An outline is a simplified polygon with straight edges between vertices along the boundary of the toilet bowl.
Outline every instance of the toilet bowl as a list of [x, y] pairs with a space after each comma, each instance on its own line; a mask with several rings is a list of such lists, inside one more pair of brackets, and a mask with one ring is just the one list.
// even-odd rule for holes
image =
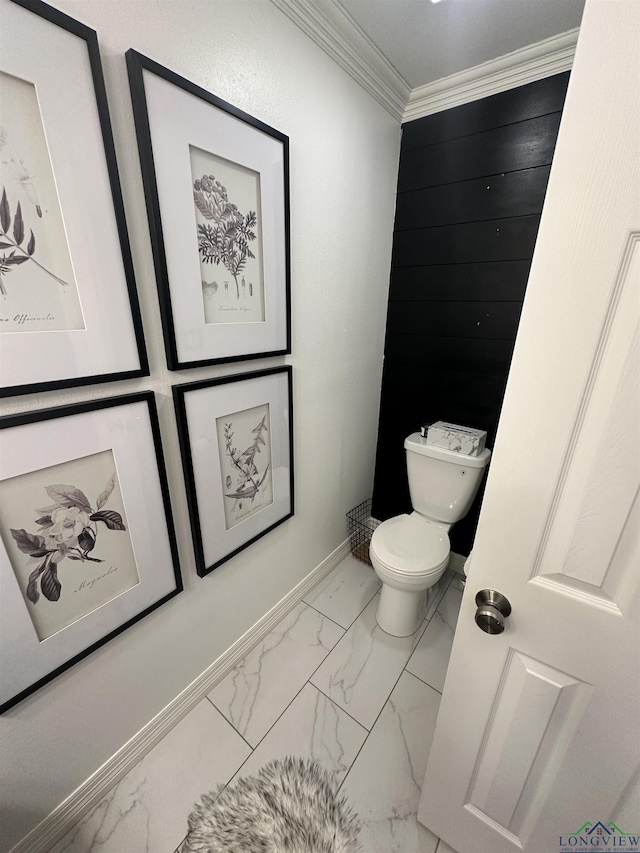
[[425, 617], [427, 606], [448, 564], [450, 548], [446, 527], [426, 520], [417, 513], [393, 517], [378, 526], [372, 536], [369, 551], [373, 567], [383, 584], [376, 618], [379, 625], [385, 632], [395, 636], [409, 636], [415, 632]]
[[449, 562], [450, 546], [448, 532], [453, 523], [466, 515], [479, 486], [491, 452], [485, 448], [476, 457], [431, 445], [417, 432], [405, 439], [407, 469], [413, 512], [393, 517], [381, 523], [372, 534], [369, 551], [373, 567], [383, 584], [376, 619], [383, 631], [394, 636], [409, 636], [415, 632], [424, 618], [428, 604]]

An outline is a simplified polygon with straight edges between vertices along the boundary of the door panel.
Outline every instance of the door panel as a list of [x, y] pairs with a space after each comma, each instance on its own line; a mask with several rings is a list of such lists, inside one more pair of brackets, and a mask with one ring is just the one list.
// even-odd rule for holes
[[[639, 549], [640, 409], [638, 370], [640, 250], [640, 4], [632, 0], [587, 0], [548, 188], [468, 576], [423, 789], [418, 819], [460, 853], [559, 851], [558, 841], [603, 822], [603, 832], [640, 834], [640, 660], [640, 553]], [[485, 635], [474, 622], [476, 592], [494, 588], [508, 597], [513, 609], [502, 635]], [[638, 849], [618, 838], [608, 847]]]
[[478, 760], [474, 769], [467, 799], [467, 808], [483, 819], [493, 821], [498, 831], [519, 845], [527, 841], [527, 834], [543, 806], [546, 791], [561, 765], [563, 749], [582, 717], [586, 704], [590, 686], [521, 653], [511, 649]]
[[[558, 591], [582, 595], [594, 605], [609, 606], [619, 613], [621, 589], [629, 596], [629, 583], [640, 578], [633, 569], [628, 579], [611, 568], [620, 538], [629, 521], [631, 511], [637, 498], [638, 432], [637, 418], [628, 416], [640, 386], [640, 330], [637, 307], [640, 272], [640, 233], [631, 233], [623, 256], [620, 272], [616, 277], [609, 309], [606, 313], [571, 445], [557, 485], [555, 497], [532, 573], [538, 579], [544, 578], [555, 583]], [[583, 423], [588, 423], [588, 429], [582, 429]]]

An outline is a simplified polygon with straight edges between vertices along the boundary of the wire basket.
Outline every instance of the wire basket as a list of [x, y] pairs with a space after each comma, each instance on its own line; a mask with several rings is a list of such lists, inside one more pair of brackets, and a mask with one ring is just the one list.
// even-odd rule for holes
[[371, 516], [371, 499], [367, 499], [346, 514], [347, 522], [347, 528], [350, 541], [350, 549], [353, 556], [365, 563], [372, 566], [369, 554], [369, 545], [373, 532], [380, 522]]

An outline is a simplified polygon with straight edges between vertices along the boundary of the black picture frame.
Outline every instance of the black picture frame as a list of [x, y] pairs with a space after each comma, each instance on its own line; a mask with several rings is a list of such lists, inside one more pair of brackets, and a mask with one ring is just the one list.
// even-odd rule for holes
[[[293, 383], [291, 366], [286, 366], [226, 376], [173, 386], [173, 392], [194, 548], [198, 576], [203, 577], [238, 554], [294, 515]], [[243, 511], [242, 498], [223, 492], [223, 455], [220, 426], [228, 427], [232, 418], [249, 410], [257, 422], [262, 413], [260, 407], [268, 407], [270, 441], [267, 454], [262, 455], [255, 476], [258, 482], [266, 477], [265, 467], [270, 464], [273, 477], [271, 503], [253, 511], [254, 499], [245, 491], [248, 512], [239, 522], [234, 519], [229, 527], [226, 515], [229, 502]], [[252, 420], [244, 429], [246, 435], [260, 436], [260, 423], [251, 429]], [[242, 479], [242, 471], [232, 486], [228, 478], [225, 484], [234, 489]], [[240, 443], [241, 434], [232, 434], [232, 441]], [[247, 451], [238, 451], [236, 456], [246, 459]], [[244, 410], [237, 411], [237, 406], [245, 406]]]
[[[155, 268], [168, 368], [174, 370], [289, 354], [291, 350], [289, 161], [289, 137], [131, 48], [126, 57]], [[263, 277], [262, 294], [263, 321], [221, 323], [213, 307], [214, 320], [206, 318], [205, 286], [217, 289], [206, 298], [216, 299], [218, 282], [210, 284], [203, 280], [196, 226], [193, 176], [189, 162], [193, 144], [204, 149], [204, 153], [228, 164], [261, 175], [257, 198], [258, 231], [268, 214], [270, 236], [261, 235]], [[180, 103], [203, 142], [196, 143], [189, 135], [195, 132], [183, 122], [166, 121], [172, 107], [163, 103], [162, 108], [154, 109], [155, 98], [149, 98], [148, 85], [163, 86], [164, 94]], [[247, 161], [234, 160], [234, 146], [221, 153], [216, 133], [208, 129], [221, 123], [255, 147]], [[180, 211], [172, 218], [172, 226], [180, 228], [180, 234], [168, 234], [169, 217], [178, 206]], [[174, 192], [177, 165], [183, 178], [178, 193]], [[269, 162], [269, 168], [261, 173], [259, 166], [248, 162], [253, 157], [259, 162]], [[239, 288], [238, 277], [227, 269], [226, 275]], [[212, 262], [210, 271], [226, 268], [223, 262], [215, 267]]]
[[[8, 710], [181, 592], [183, 587], [155, 399], [151, 391], [0, 417], [0, 564], [0, 714]], [[26, 566], [25, 540], [41, 548], [56, 547], [58, 537], [54, 509], [78, 519], [83, 500], [95, 504], [91, 526], [100, 529], [88, 539], [65, 539], [64, 554], [84, 553], [85, 562], [70, 563], [64, 556], [60, 560], [58, 599], [45, 590], [43, 572], [34, 580], [35, 596], [23, 585], [27, 573], [40, 560], [44, 552], [38, 550]], [[108, 453], [107, 461], [114, 473], [103, 492], [84, 490], [69, 485], [45, 487], [55, 502], [49, 520], [31, 518], [16, 509], [16, 496], [26, 483], [31, 504], [43, 494], [42, 485], [63, 469], [92, 471], [91, 465]], [[54, 608], [65, 593], [68, 608], [72, 593], [93, 593], [110, 573], [121, 568], [130, 575], [121, 591], [108, 590], [102, 601], [91, 598], [71, 614], [71, 621], [49, 629], [43, 637], [34, 613], [48, 598]], [[125, 550], [109, 550], [110, 536], [120, 536], [128, 530]], [[127, 564], [106, 567], [116, 553], [125, 554], [128, 546], [133, 557]], [[17, 518], [29, 529], [40, 525], [40, 530], [11, 529], [11, 521]], [[120, 499], [123, 513], [116, 513], [109, 505]], [[157, 534], [156, 538], [148, 536], [150, 525]], [[50, 453], [55, 467], [45, 464]]]
[[[0, 398], [150, 375], [141, 317], [97, 36], [94, 30], [40, 0], [10, 0], [3, 14], [4, 45], [0, 55], [0, 70], [20, 77], [12, 66], [16, 61], [6, 46], [13, 45], [20, 65], [33, 71], [24, 75], [38, 82], [38, 96], [43, 109], [47, 103], [49, 120], [42, 118], [50, 148], [51, 166], [60, 193], [67, 185], [66, 203], [60, 199], [60, 211], [69, 241], [69, 255], [75, 271], [77, 293], [84, 326], [47, 332], [42, 325], [34, 332], [25, 319], [26, 332], [0, 333], [0, 359], [2, 363]], [[5, 195], [4, 224], [11, 218], [9, 226], [0, 230], [11, 235], [0, 255], [9, 255], [18, 242], [22, 244], [16, 251], [24, 258], [31, 224], [25, 221], [23, 241], [14, 240], [18, 206]], [[43, 21], [48, 45], [55, 44], [61, 61], [56, 68], [43, 67], [35, 36], [43, 37]], [[64, 59], [70, 49], [86, 64], [86, 76], [67, 70]], [[57, 95], [74, 98], [73, 86], [80, 92], [72, 110], [56, 109]], [[38, 208], [38, 216], [33, 215], [31, 233], [45, 226], [47, 212]], [[103, 219], [98, 229], [86, 228], [87, 212]], [[83, 165], [74, 179], [70, 162]], [[90, 188], [82, 177], [91, 174], [94, 183]], [[20, 273], [33, 266], [20, 261]], [[17, 319], [18, 315], [6, 307], [7, 317]], [[43, 77], [53, 89], [44, 92]], [[74, 146], [73, 152], [65, 148], [64, 139]], [[60, 127], [52, 131], [53, 117]]]

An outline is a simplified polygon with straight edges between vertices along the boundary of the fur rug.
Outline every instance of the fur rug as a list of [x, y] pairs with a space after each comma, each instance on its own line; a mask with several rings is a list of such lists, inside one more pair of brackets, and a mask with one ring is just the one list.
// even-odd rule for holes
[[200, 804], [196, 804], [188, 820], [189, 831], [179, 853], [359, 853], [361, 847], [358, 841], [360, 823], [343, 798], [336, 799], [330, 776], [316, 762], [288, 757], [283, 761], [275, 760], [262, 767], [255, 777], [242, 778], [235, 784], [204, 795]]

